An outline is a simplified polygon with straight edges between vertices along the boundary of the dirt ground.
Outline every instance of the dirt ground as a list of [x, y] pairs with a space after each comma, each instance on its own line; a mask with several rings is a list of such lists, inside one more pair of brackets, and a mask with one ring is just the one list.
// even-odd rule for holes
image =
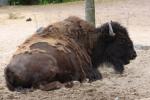
[[[8, 63], [13, 53], [16, 49], [18, 45], [22, 43], [25, 39], [35, 32], [39, 27], [48, 25], [54, 22], [62, 20], [67, 17], [73, 15], [78, 16], [84, 19], [84, 3], [82, 2], [62, 4], [51, 5], [41, 6], [28, 6], [0, 7], [0, 100], [150, 100], [150, 40], [150, 19], [149, 21], [150, 15], [150, 4], [149, 0], [126, 0], [120, 1], [116, 0], [112, 0], [109, 2], [105, 2], [105, 0], [97, 0], [96, 5], [96, 18], [97, 26], [101, 25], [102, 23], [107, 22], [111, 20], [120, 22], [129, 29], [130, 36], [135, 44], [135, 46], [138, 56], [136, 60], [132, 61], [129, 65], [125, 66], [125, 71], [123, 75], [114, 74], [110, 69], [104, 68], [100, 70], [103, 75], [103, 79], [96, 81], [92, 83], [85, 83], [81, 84], [75, 81], [75, 86], [72, 88], [64, 88], [52, 91], [44, 91], [36, 90], [32, 92], [28, 91], [16, 92], [11, 92], [7, 89], [5, 85], [4, 74], [4, 69]], [[32, 18], [32, 22], [25, 22], [28, 17]]]

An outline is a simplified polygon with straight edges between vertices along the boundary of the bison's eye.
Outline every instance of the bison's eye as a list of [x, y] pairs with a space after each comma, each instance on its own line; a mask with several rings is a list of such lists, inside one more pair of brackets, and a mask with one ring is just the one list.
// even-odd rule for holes
[[122, 38], [121, 39], [122, 44], [123, 43], [127, 43], [126, 39]]
[[133, 44], [131, 43], [129, 43], [128, 46], [129, 48], [133, 48]]

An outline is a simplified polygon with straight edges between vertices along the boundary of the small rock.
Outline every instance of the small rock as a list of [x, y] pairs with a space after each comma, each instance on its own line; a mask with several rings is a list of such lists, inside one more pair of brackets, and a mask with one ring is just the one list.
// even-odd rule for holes
[[113, 100], [119, 100], [119, 97], [117, 97]]
[[26, 21], [26, 22], [31, 21], [33, 20], [31, 18], [27, 18]]

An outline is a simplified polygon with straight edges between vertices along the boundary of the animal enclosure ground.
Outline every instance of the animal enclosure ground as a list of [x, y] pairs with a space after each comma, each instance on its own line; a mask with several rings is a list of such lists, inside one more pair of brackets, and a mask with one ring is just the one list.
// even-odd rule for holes
[[[36, 29], [42, 26], [45, 26], [54, 22], [62, 20], [67, 17], [73, 15], [78, 16], [84, 19], [84, 7], [83, 2], [72, 3], [51, 5], [41, 6], [27, 6], [5, 7], [0, 7], [0, 100], [44, 100], [103, 100], [114, 100], [115, 98], [119, 98], [119, 100], [150, 100], [150, 66], [150, 49], [148, 46], [150, 46], [150, 13], [149, 14], [150, 8], [150, 4], [149, 0], [128, 0], [115, 2], [115, 0], [112, 0], [112, 2], [96, 2], [96, 20], [97, 26], [103, 23], [111, 20], [118, 21], [128, 28], [130, 35], [136, 46], [138, 57], [128, 65], [125, 68], [125, 73], [122, 75], [118, 75], [108, 71], [103, 70], [103, 80], [96, 81], [92, 83], [86, 83], [80, 84], [76, 82], [74, 87], [69, 89], [65, 88], [53, 91], [43, 91], [37, 90], [33, 92], [9, 92], [5, 85], [4, 74], [4, 69], [8, 63], [12, 55], [16, 49], [18, 45], [22, 43], [25, 39], [35, 32]], [[27, 18], [32, 18], [32, 21], [25, 22]], [[139, 48], [140, 44], [148, 47]]]

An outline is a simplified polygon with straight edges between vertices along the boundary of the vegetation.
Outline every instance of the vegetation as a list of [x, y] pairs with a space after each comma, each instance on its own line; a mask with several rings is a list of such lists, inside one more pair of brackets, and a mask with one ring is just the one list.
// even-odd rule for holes
[[9, 0], [10, 5], [29, 5], [42, 4], [56, 3], [70, 2], [75, 1], [80, 1], [78, 0]]

